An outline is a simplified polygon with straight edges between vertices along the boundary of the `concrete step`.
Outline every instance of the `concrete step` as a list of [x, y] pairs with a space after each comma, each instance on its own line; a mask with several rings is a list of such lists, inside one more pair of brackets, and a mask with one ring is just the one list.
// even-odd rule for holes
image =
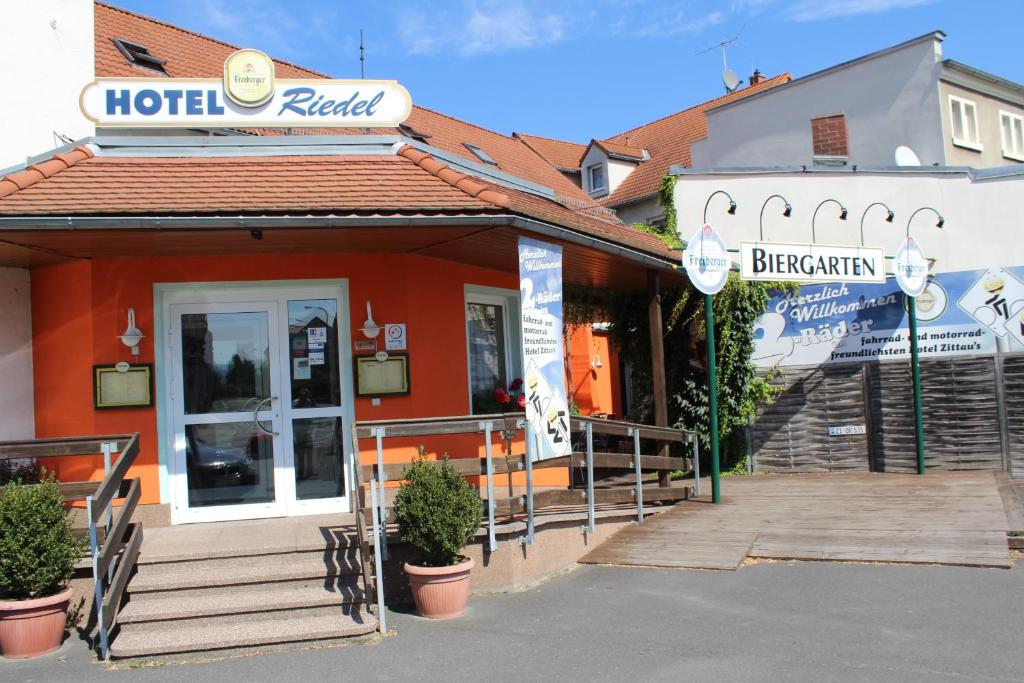
[[344, 548], [339, 550], [293, 553], [160, 563], [139, 566], [127, 589], [130, 595], [158, 591], [174, 591], [208, 587], [273, 583], [284, 581], [323, 579], [358, 574], [360, 570], [357, 548]]
[[265, 584], [206, 587], [192, 590], [159, 591], [136, 593], [117, 616], [121, 625], [154, 622], [173, 622], [164, 624], [165, 628], [177, 628], [177, 620], [187, 620], [205, 617], [255, 613], [266, 613], [307, 608], [350, 605], [363, 602], [364, 593], [356, 576], [345, 576], [332, 579], [297, 580]]
[[360, 607], [344, 613], [341, 607], [334, 606], [270, 613], [235, 615], [171, 622], [155, 622], [140, 624], [123, 624], [112, 645], [111, 655], [116, 658], [137, 658], [184, 653], [227, 650], [305, 641], [318, 641], [358, 636], [372, 633], [377, 627], [376, 618]]

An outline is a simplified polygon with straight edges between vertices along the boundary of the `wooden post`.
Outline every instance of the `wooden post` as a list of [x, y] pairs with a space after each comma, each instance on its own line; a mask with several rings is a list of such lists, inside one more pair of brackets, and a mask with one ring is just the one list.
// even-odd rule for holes
[[[647, 270], [647, 277], [649, 302], [648, 307], [651, 353], [655, 426], [668, 427], [667, 388], [665, 369], [664, 336], [661, 306], [660, 279], [658, 272], [653, 270]], [[659, 472], [659, 486], [670, 486], [670, 472]], [[663, 443], [658, 455], [665, 457], [669, 457], [669, 446], [667, 442]]]

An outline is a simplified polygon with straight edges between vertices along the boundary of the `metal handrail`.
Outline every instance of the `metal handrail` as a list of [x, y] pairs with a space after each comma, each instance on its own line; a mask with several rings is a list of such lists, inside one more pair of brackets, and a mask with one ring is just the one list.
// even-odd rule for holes
[[[90, 549], [92, 560], [96, 620], [99, 639], [99, 653], [102, 660], [110, 659], [110, 632], [116, 622], [118, 607], [141, 550], [142, 538], [142, 524], [131, 520], [141, 495], [141, 480], [137, 477], [126, 482], [125, 478], [139, 451], [139, 434], [135, 433], [123, 447], [116, 441], [100, 443], [104, 458], [105, 476], [93, 494], [86, 497], [86, 504]], [[115, 518], [113, 498], [124, 498]], [[103, 543], [99, 543], [99, 528], [101, 524], [105, 532]], [[112, 457], [120, 449], [120, 454], [116, 463], [112, 463]]]

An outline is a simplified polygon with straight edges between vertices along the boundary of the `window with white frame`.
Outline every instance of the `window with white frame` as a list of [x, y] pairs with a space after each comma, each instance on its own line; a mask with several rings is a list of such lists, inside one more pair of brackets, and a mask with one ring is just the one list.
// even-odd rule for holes
[[466, 312], [470, 395], [472, 414], [486, 414], [500, 412], [515, 412], [516, 408], [501, 404], [498, 389], [508, 390], [510, 383], [511, 368], [510, 361], [509, 307], [506, 299], [475, 294], [467, 295]]
[[591, 165], [587, 168], [587, 172], [589, 191], [593, 192], [606, 189], [606, 185], [605, 172], [603, 163], [599, 163]]
[[978, 151], [983, 150], [979, 132], [977, 110], [975, 102], [951, 95], [949, 97], [950, 105], [951, 121], [953, 144]]
[[1000, 111], [1000, 119], [1002, 142], [1002, 153], [1004, 157], [1018, 161], [1024, 161], [1024, 117], [1005, 111]]

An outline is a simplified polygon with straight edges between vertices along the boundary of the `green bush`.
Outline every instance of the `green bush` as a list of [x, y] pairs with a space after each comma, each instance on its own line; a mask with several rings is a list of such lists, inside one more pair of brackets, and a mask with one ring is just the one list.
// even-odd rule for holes
[[75, 539], [58, 484], [52, 473], [43, 476], [38, 484], [10, 483], [0, 488], [0, 599], [7, 600], [33, 599], [56, 594], [65, 587], [83, 550], [83, 544]]
[[402, 540], [411, 544], [420, 551], [425, 566], [450, 566], [458, 563], [461, 551], [471, 540], [480, 524], [482, 516], [481, 501], [477, 493], [454, 468], [445, 455], [441, 463], [431, 462], [422, 457], [417, 458], [404, 470], [403, 477], [406, 481], [402, 484], [395, 501], [397, 521]]

